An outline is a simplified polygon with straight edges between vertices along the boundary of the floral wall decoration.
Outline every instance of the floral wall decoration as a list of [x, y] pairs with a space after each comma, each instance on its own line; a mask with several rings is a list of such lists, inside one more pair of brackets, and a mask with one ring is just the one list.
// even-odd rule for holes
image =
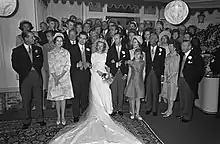
[[212, 75], [213, 72], [212, 72], [210, 68], [210, 64], [215, 61], [215, 56], [213, 55], [216, 51], [220, 49], [220, 24], [215, 25], [211, 24], [207, 27], [207, 28], [202, 30], [197, 33], [197, 37], [199, 38], [201, 43], [202, 57], [204, 58], [206, 70], [206, 75]]

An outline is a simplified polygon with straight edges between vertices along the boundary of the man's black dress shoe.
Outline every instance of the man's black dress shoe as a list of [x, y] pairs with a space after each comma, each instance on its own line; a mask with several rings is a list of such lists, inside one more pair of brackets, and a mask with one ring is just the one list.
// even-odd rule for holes
[[114, 116], [118, 113], [116, 112], [113, 112], [113, 113], [109, 115]]
[[41, 126], [46, 126], [46, 122], [42, 121], [40, 122], [36, 122]]
[[121, 117], [123, 114], [123, 112], [119, 111], [118, 112], [118, 113]]
[[184, 117], [180, 115], [179, 115], [177, 116], [176, 117], [176, 118], [181, 119]]
[[152, 112], [147, 110], [145, 113], [147, 115], [148, 115]]
[[153, 116], [157, 116], [157, 112], [153, 112]]
[[181, 120], [182, 123], [187, 123], [191, 121], [189, 120], [187, 120], [183, 118]]
[[22, 129], [22, 130], [29, 129], [27, 128], [31, 125], [27, 124], [23, 124]]
[[74, 117], [74, 122], [78, 122], [79, 121], [79, 117]]

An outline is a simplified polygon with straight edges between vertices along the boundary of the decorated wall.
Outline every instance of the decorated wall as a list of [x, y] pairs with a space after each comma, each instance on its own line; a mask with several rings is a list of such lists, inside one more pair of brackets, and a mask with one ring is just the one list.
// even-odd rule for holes
[[[19, 0], [19, 7], [17, 12], [14, 16], [7, 18], [0, 18], [0, 32], [1, 30], [0, 37], [0, 91], [14, 91], [18, 90], [18, 81], [16, 75], [11, 66], [11, 50], [15, 47], [15, 43], [16, 35], [20, 34], [18, 27], [20, 20], [29, 20], [33, 25], [35, 30], [39, 30], [39, 23], [45, 20], [46, 16], [54, 16], [60, 20], [63, 16], [68, 17], [73, 14], [83, 19], [84, 20], [88, 18], [95, 18], [95, 17], [104, 19], [104, 17], [109, 16], [118, 17], [116, 16], [123, 17], [139, 17], [140, 22], [144, 22], [144, 20], [156, 21], [156, 20], [160, 19], [164, 20], [163, 10], [160, 11], [160, 15], [158, 9], [154, 10], [152, 7], [150, 10], [147, 10], [143, 7], [141, 7], [139, 13], [123, 13], [107, 12], [107, 5], [104, 6], [101, 12], [95, 12], [89, 11], [89, 7], [84, 4], [78, 4], [75, 1], [74, 4], [69, 4], [69, 2], [63, 4], [59, 1], [57, 4], [51, 1], [48, 5], [48, 7], [46, 7], [42, 4], [40, 0]], [[208, 24], [213, 23], [213, 24], [220, 23], [220, 14], [217, 10], [212, 13], [204, 12], [205, 16], [204, 23], [198, 23], [198, 19], [197, 17], [199, 13], [195, 13], [194, 15], [191, 15], [185, 25], [187, 26], [193, 24], [201, 28], [205, 28]], [[165, 24], [165, 27], [174, 27], [169, 24]]]
[[[186, 21], [185, 22], [185, 26], [194, 25], [198, 27], [200, 29], [205, 29], [208, 25], [212, 23], [212, 24], [216, 24], [220, 23], [220, 12], [216, 10], [215, 10], [211, 12], [205, 11], [203, 14], [205, 15], [204, 19], [204, 23], [198, 23], [198, 15], [200, 15], [200, 12], [196, 12], [192, 15], [189, 15]], [[164, 20], [165, 26], [165, 27], [169, 27], [174, 28], [176, 27], [172, 25], [167, 22], [166, 21], [164, 17], [164, 12], [162, 8], [160, 11], [160, 20], [161, 18], [163, 22]]]
[[17, 91], [18, 89], [18, 81], [16, 75], [16, 74], [13, 70], [11, 64], [11, 54], [12, 50], [15, 46], [16, 39], [16, 35], [20, 34], [19, 25], [20, 21], [23, 20], [28, 20], [33, 24], [34, 28], [35, 31], [38, 25], [38, 20], [36, 19], [40, 19], [43, 20], [44, 18], [43, 13], [46, 12], [46, 8], [44, 8], [42, 3], [37, 0], [18, 0], [18, 11], [13, 16], [6, 18], [0, 17], [0, 92], [3, 91], [3, 92], [10, 91]]
[[77, 4], [77, 2], [74, 2], [74, 4], [70, 4], [68, 0], [66, 3], [67, 4], [62, 4], [60, 0], [58, 3], [53, 3], [55, 2], [51, 1], [48, 6], [47, 9], [47, 15], [50, 16], [56, 17], [59, 20], [61, 20], [62, 17], [69, 17], [70, 15], [74, 15], [81, 18], [83, 17], [83, 5], [81, 4]]

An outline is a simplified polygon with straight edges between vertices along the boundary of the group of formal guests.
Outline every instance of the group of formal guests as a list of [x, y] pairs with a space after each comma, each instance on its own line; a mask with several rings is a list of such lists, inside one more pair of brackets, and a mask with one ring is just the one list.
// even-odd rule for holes
[[[154, 27], [149, 23], [144, 24], [142, 23], [138, 24], [134, 21], [129, 22], [126, 29], [117, 22], [111, 21], [102, 21], [97, 19], [94, 23], [89, 19], [84, 22], [76, 17], [72, 15], [68, 18], [62, 18], [61, 23], [55, 18], [51, 17], [47, 17], [46, 22], [41, 22], [40, 25], [41, 30], [37, 32], [32, 32], [33, 26], [29, 21], [21, 21], [19, 29], [23, 32], [16, 37], [16, 44], [17, 48], [13, 49], [12, 58], [12, 65], [14, 70], [18, 73], [20, 90], [25, 111], [26, 119], [23, 126], [24, 130], [31, 124], [31, 103], [34, 97], [37, 112], [39, 117], [38, 121], [41, 126], [45, 125], [43, 118], [43, 106], [44, 97], [53, 102], [53, 108], [56, 104], [57, 116], [57, 125], [61, 124], [66, 125], [65, 114], [66, 100], [72, 100], [72, 106], [73, 115], [75, 123], [79, 120], [79, 116], [85, 111], [88, 105], [89, 88], [90, 83], [91, 54], [96, 51], [101, 44], [109, 49], [105, 51], [107, 54], [106, 65], [114, 79], [110, 86], [112, 94], [113, 111], [110, 115], [123, 114], [123, 102], [128, 99], [130, 107], [129, 110], [131, 119], [135, 118], [142, 120], [140, 113], [141, 100], [146, 102], [146, 115], [152, 112], [155, 117], [158, 113], [158, 104], [162, 100], [168, 104], [167, 110], [161, 114], [168, 118], [173, 112], [173, 105], [179, 95], [181, 112], [179, 117], [183, 123], [192, 120], [193, 105], [195, 98], [198, 98], [198, 85], [204, 74], [204, 63], [200, 55], [201, 52], [199, 40], [195, 37], [196, 27], [192, 25], [187, 28], [182, 24], [178, 29], [165, 29], [162, 22], [158, 21]], [[102, 42], [96, 43], [100, 38]]]

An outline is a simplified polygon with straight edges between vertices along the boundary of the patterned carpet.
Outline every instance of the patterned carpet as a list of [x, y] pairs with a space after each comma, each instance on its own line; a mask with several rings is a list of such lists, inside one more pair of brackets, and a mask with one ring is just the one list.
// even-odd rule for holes
[[[0, 144], [47, 144], [50, 140], [59, 130], [63, 128], [62, 126], [58, 126], [55, 124], [56, 120], [56, 118], [49, 117], [44, 119], [47, 123], [47, 127], [41, 127], [37, 124], [35, 120], [34, 119], [29, 129], [25, 130], [21, 130], [22, 122], [21, 120], [8, 121], [4, 121], [0, 122]], [[139, 138], [143, 139], [146, 144], [163, 144], [160, 140], [153, 132], [145, 122], [143, 121], [132, 120], [128, 118], [128, 116], [124, 115], [126, 116], [115, 116], [114, 119], [119, 122], [125, 127], [132, 133]], [[69, 124], [73, 122], [71, 118], [68, 115], [67, 120], [67, 124]]]

